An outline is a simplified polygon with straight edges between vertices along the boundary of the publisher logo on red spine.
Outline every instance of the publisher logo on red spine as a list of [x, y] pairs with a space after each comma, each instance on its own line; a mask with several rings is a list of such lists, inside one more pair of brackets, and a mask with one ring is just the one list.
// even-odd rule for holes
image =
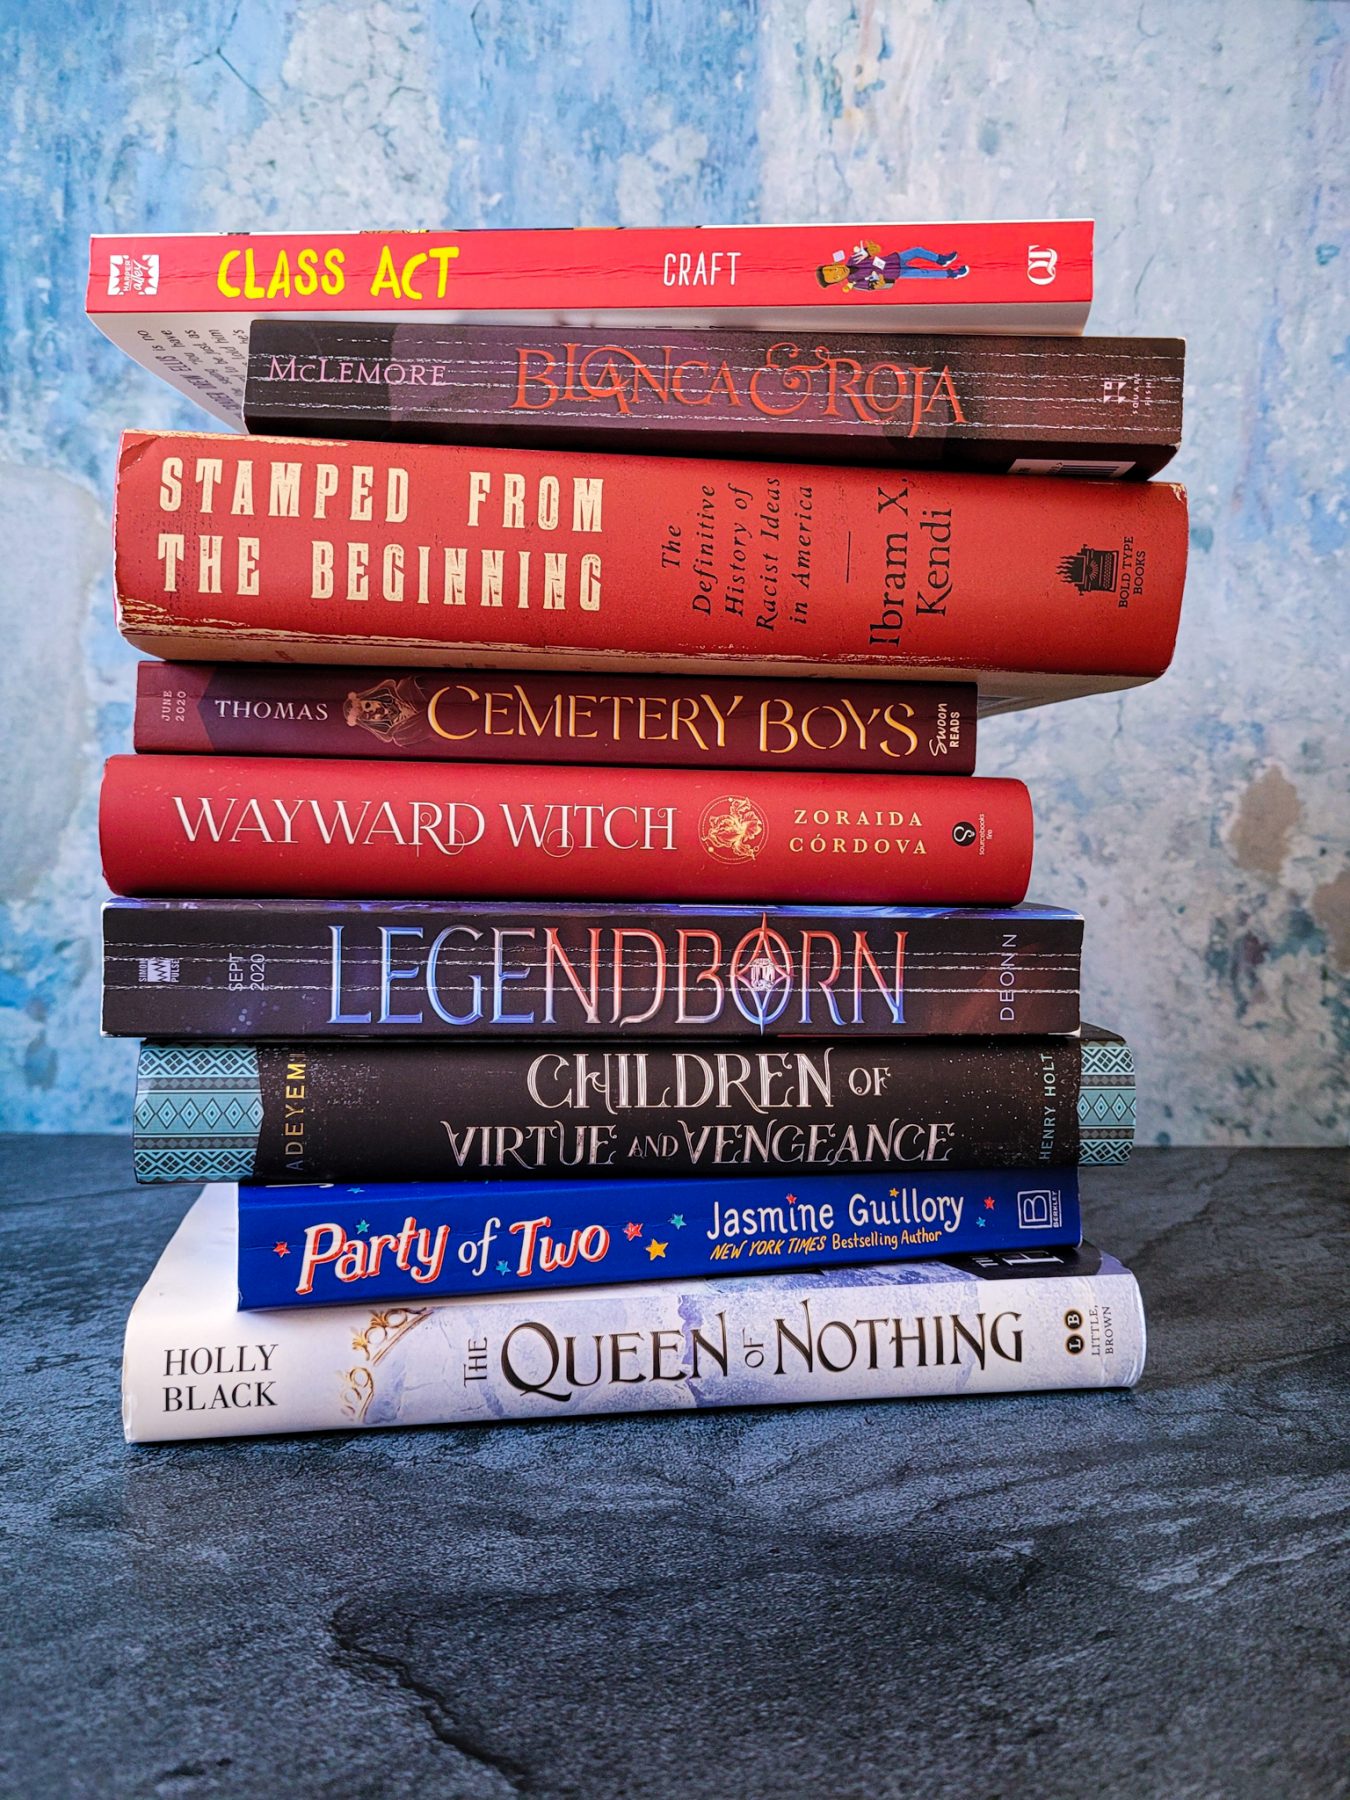
[[118, 253], [109, 256], [107, 292], [110, 297], [131, 294], [154, 296], [158, 291], [160, 271], [160, 257], [156, 252], [139, 257]]
[[710, 802], [701, 815], [699, 829], [700, 839], [709, 856], [721, 862], [739, 864], [755, 860], [766, 846], [769, 824], [761, 810], [746, 796], [727, 794]]

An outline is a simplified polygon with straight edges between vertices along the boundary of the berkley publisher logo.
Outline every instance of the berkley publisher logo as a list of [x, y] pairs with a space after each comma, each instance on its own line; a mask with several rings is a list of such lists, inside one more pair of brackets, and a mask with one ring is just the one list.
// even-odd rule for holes
[[700, 817], [700, 840], [710, 856], [721, 862], [737, 864], [755, 860], [766, 845], [768, 829], [766, 817], [747, 796], [724, 795], [709, 803]]
[[109, 266], [107, 291], [110, 296], [137, 294], [151, 296], [157, 293], [159, 283], [160, 259], [159, 254], [149, 254], [142, 258], [121, 254], [112, 254], [109, 259]]
[[1076, 587], [1080, 594], [1091, 592], [1113, 592], [1116, 586], [1118, 562], [1118, 551], [1092, 548], [1084, 544], [1077, 553], [1063, 558], [1059, 564], [1059, 574], [1065, 582]]

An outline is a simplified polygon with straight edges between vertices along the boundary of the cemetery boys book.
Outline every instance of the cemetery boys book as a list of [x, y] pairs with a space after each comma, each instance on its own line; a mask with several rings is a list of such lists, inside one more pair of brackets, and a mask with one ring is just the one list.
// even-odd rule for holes
[[975, 768], [976, 690], [969, 686], [921, 682], [700, 680], [673, 676], [594, 676], [561, 672], [370, 669], [288, 665], [182, 664], [145, 660], [138, 664], [134, 741], [136, 751], [417, 760], [528, 762], [542, 758], [581, 763], [620, 761], [631, 765], [968, 774]]
[[883, 1171], [875, 1175], [625, 1181], [588, 1180], [239, 1186], [239, 1304], [244, 1309], [458, 1295], [780, 1269], [1074, 1244], [1080, 1240], [1077, 1168], [1047, 1170]]
[[1088, 1246], [738, 1276], [703, 1276], [588, 1288], [240, 1313], [236, 1309], [237, 1220], [234, 1191], [224, 1184], [208, 1187], [185, 1218], [134, 1305], [127, 1327], [123, 1365], [123, 1427], [130, 1442], [405, 1425], [552, 1418], [641, 1410], [673, 1412], [725, 1406], [1132, 1387], [1142, 1371], [1146, 1333], [1137, 1283], [1116, 1260]]

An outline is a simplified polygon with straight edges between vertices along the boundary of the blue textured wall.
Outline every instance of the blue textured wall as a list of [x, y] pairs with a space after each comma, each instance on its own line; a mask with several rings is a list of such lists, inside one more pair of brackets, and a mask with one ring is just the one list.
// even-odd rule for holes
[[1333, 1075], [1350, 1027], [1348, 822], [1345, 426], [1350, 379], [1346, 224], [1348, 7], [1323, 0], [856, 0], [477, 0], [474, 5], [417, 0], [182, 0], [176, 5], [2, 1], [10, 115], [0, 281], [6, 313], [8, 416], [0, 475], [5, 627], [0, 669], [4, 802], [0, 815], [0, 1122], [12, 1128], [107, 1128], [125, 1123], [133, 1050], [97, 1039], [95, 786], [101, 757], [129, 745], [132, 658], [111, 626], [107, 496], [118, 429], [200, 422], [82, 321], [84, 241], [90, 230], [693, 223], [800, 218], [1089, 215], [1098, 219], [1097, 331], [1179, 333], [1191, 340], [1187, 446], [1174, 471], [1193, 494], [1192, 565], [1178, 660], [1161, 685], [990, 725], [981, 769], [1028, 779], [1041, 819], [1033, 894], [1086, 912], [1090, 1013], [1132, 1034], [1140, 1055], [1143, 1136], [1181, 1142], [1327, 1142], [1345, 1136], [1345, 1092]]

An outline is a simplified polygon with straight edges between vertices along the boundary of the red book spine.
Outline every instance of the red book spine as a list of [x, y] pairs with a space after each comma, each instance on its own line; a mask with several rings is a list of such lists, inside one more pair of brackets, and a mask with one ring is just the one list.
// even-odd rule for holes
[[761, 682], [494, 672], [324, 668], [288, 665], [180, 664], [145, 661], [138, 666], [134, 742], [140, 752], [514, 762], [548, 759], [585, 763], [619, 760], [642, 766], [969, 774], [975, 764], [976, 690], [946, 684], [806, 681]]
[[1076, 307], [1085, 312], [1092, 295], [1093, 223], [1045, 220], [565, 230], [559, 229], [98, 236], [91, 239], [87, 311], [100, 314], [518, 312], [553, 314], [560, 308], [613, 312], [701, 307], [741, 311], [768, 308], [900, 311], [946, 306], [973, 311], [989, 306]]
[[130, 896], [465, 897], [696, 901], [1015, 904], [1025, 896], [1033, 850], [1030, 800], [1021, 782], [999, 779], [491, 765], [141, 756], [112, 757], [105, 771], [99, 824], [105, 875], [114, 892]]
[[1176, 636], [1186, 553], [1186, 504], [1179, 488], [886, 469], [416, 445], [131, 433], [122, 441], [116, 510], [116, 580], [122, 632], [142, 649], [173, 659], [284, 661], [655, 668], [678, 673], [911, 674], [1044, 698], [1151, 678], [1166, 668]]

